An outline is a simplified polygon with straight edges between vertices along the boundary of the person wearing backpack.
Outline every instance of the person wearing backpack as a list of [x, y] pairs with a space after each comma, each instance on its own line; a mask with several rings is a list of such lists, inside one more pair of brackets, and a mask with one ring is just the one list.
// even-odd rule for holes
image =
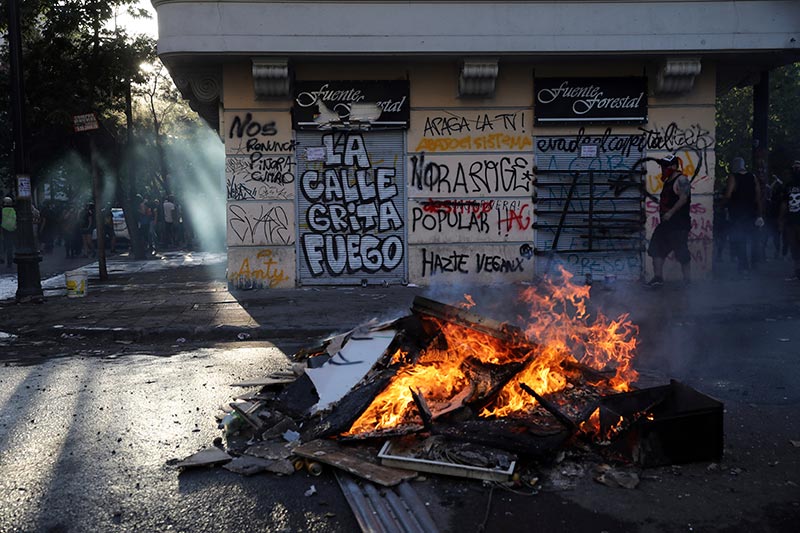
[[0, 221], [0, 227], [2, 230], [2, 241], [5, 254], [5, 262], [8, 269], [12, 268], [17, 225], [16, 214], [13, 199], [6, 196], [3, 200], [3, 204]]

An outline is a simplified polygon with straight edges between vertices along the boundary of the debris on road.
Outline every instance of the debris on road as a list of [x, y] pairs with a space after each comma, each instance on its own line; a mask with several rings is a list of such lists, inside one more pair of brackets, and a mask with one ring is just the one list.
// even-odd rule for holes
[[173, 465], [179, 468], [187, 468], [219, 465], [229, 462], [233, 459], [229, 454], [222, 450], [212, 446], [191, 455], [183, 460], [174, 462]]
[[218, 415], [230, 461], [225, 468], [246, 475], [267, 471], [288, 475], [297, 470], [320, 476], [325, 465], [357, 477], [362, 496], [404, 483], [421, 472], [476, 479], [513, 486], [538, 484], [546, 469], [535, 465], [556, 462], [551, 485], [567, 487], [594, 470], [594, 480], [609, 487], [636, 488], [640, 482], [639, 468], [705, 460], [718, 460], [722, 454], [722, 404], [675, 380], [665, 386], [634, 390], [631, 384], [637, 376], [630, 363], [636, 349], [636, 328], [623, 316], [613, 321], [596, 312], [591, 321], [584, 308], [589, 289], [567, 283], [526, 294], [533, 309], [528, 330], [469, 312], [470, 300], [456, 307], [417, 296], [409, 315], [387, 323], [371, 322], [345, 333], [334, 335], [293, 355], [292, 368], [257, 379], [234, 383], [233, 387], [259, 387], [259, 391], [240, 394]]

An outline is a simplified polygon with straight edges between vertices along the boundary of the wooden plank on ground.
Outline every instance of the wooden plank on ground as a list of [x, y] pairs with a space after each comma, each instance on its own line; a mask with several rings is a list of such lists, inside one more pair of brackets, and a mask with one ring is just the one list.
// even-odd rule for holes
[[416, 477], [416, 472], [381, 466], [378, 462], [377, 455], [351, 446], [345, 447], [334, 441], [321, 439], [308, 442], [294, 449], [295, 455], [335, 467], [356, 476], [386, 487], [395, 486], [406, 480]]

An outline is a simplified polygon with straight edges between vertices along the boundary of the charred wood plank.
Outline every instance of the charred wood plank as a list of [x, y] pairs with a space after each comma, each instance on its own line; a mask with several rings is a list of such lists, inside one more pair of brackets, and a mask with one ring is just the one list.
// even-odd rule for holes
[[441, 303], [418, 295], [414, 300], [411, 309], [413, 313], [430, 316], [472, 329], [489, 335], [503, 341], [518, 343], [525, 339], [522, 330], [516, 326], [478, 315], [451, 305]]
[[387, 370], [378, 374], [364, 385], [354, 389], [342, 398], [327, 415], [307, 429], [302, 436], [302, 440], [304, 441], [337, 435], [347, 431], [369, 406], [375, 398], [387, 385], [396, 372], [392, 370]]
[[394, 486], [406, 480], [416, 477], [416, 472], [388, 467], [378, 464], [377, 452], [351, 446], [344, 446], [334, 441], [328, 440], [316, 440], [300, 445], [294, 449], [295, 455], [332, 466], [364, 479], [368, 480], [383, 486]]
[[429, 407], [421, 391], [410, 388], [411, 395], [422, 419], [424, 428], [430, 429], [432, 424], [433, 416]]
[[539, 402], [541, 406], [549, 412], [567, 428], [573, 432], [579, 432], [579, 427], [575, 422], [565, 415], [552, 403], [543, 397], [530, 387], [521, 382], [519, 384], [521, 389], [535, 398]]
[[607, 382], [614, 376], [615, 372], [611, 371], [601, 371], [588, 366], [572, 359], [563, 359], [560, 364], [563, 369], [579, 373], [587, 382], [594, 383], [600, 383]]
[[469, 442], [505, 450], [522, 455], [533, 456], [541, 455], [556, 450], [572, 436], [572, 432], [565, 430], [558, 425], [556, 429], [539, 427], [521, 420], [499, 419], [481, 419], [452, 424], [434, 424], [433, 433], [454, 441]]

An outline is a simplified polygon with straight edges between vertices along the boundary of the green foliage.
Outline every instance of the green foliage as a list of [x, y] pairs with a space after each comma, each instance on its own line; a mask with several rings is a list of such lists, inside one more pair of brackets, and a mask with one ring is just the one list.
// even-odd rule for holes
[[[769, 139], [769, 173], [781, 176], [788, 172], [792, 161], [800, 159], [800, 107], [797, 102], [800, 95], [800, 62], [778, 68], [770, 72]], [[721, 185], [727, 175], [727, 167], [732, 158], [739, 156], [744, 157], [751, 169], [753, 105], [753, 87], [735, 88], [728, 93], [718, 98], [716, 113], [716, 155], [717, 159], [716, 170], [717, 186]]]
[[[139, 9], [136, 0], [17, 0], [20, 8], [24, 81], [26, 96], [25, 107], [27, 168], [36, 183], [51, 180], [66, 181], [69, 198], [87, 197], [90, 191], [89, 150], [88, 134], [73, 132], [73, 115], [95, 112], [102, 127], [95, 135], [100, 154], [100, 164], [108, 201], [119, 201], [129, 188], [116, 189], [118, 183], [136, 179], [135, 189], [153, 195], [163, 195], [167, 171], [159, 162], [160, 145], [166, 147], [163, 152], [169, 156], [172, 146], [206, 128], [183, 100], [156, 56], [156, 42], [147, 36], [133, 36], [112, 24], [116, 12], [126, 11], [137, 17], [148, 16], [146, 10]], [[12, 143], [9, 111], [9, 71], [0, 67], [0, 123], [6, 127], [0, 127], [0, 192], [11, 189]], [[129, 145], [125, 92], [132, 86], [133, 143]], [[8, 64], [8, 43], [4, 39], [0, 41], [0, 64]], [[0, 30], [6, 30], [6, 7], [3, 3], [0, 19]], [[178, 167], [182, 162], [171, 161], [171, 166]]]

